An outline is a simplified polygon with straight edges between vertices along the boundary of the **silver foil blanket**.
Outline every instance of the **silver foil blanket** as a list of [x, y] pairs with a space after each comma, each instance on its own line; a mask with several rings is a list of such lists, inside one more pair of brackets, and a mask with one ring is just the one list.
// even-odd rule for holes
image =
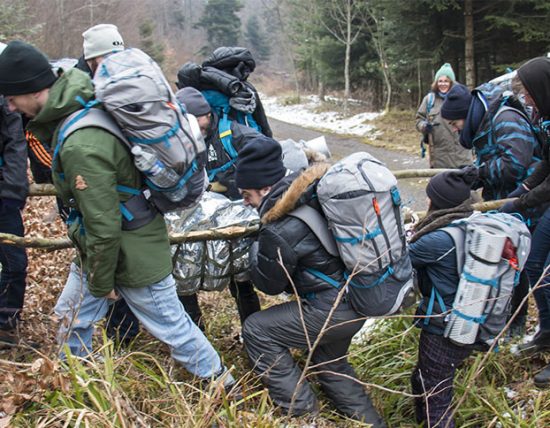
[[[248, 254], [253, 238], [240, 238], [233, 240], [214, 240], [181, 244], [172, 246], [173, 263], [174, 265], [173, 274], [177, 284], [179, 294], [186, 295], [193, 294], [199, 290], [216, 291], [221, 291], [230, 283], [232, 276], [239, 280], [247, 279], [246, 271], [249, 263]], [[242, 200], [232, 201], [222, 195], [212, 192], [205, 192], [200, 202], [194, 208], [172, 212], [165, 215], [165, 219], [170, 233], [183, 233], [192, 231], [232, 226], [249, 226], [260, 222], [256, 210], [244, 206]]]

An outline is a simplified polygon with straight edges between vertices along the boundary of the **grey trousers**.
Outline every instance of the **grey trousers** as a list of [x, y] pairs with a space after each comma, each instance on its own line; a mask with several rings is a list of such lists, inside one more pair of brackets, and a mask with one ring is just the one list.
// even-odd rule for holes
[[[318, 408], [317, 400], [307, 380], [297, 389], [301, 371], [290, 354], [289, 349], [307, 349], [307, 342], [299, 312], [298, 302], [294, 301], [272, 307], [249, 316], [244, 324], [242, 332], [246, 349], [256, 372], [267, 386], [272, 400], [286, 411], [292, 410], [292, 415], [299, 415], [314, 411]], [[318, 373], [317, 378], [323, 390], [339, 411], [350, 417], [372, 424], [376, 427], [385, 427], [384, 423], [361, 385], [355, 381], [355, 373], [346, 356], [352, 337], [363, 325], [363, 319], [330, 329], [324, 333], [319, 345], [314, 351], [312, 357], [312, 365], [320, 365], [311, 370]], [[311, 344], [315, 341], [330, 311], [318, 309], [305, 301], [302, 305], [305, 324], [308, 332]], [[335, 325], [356, 319], [360, 316], [345, 302], [334, 312], [330, 325]], [[296, 394], [293, 409], [289, 408], [294, 394]]]

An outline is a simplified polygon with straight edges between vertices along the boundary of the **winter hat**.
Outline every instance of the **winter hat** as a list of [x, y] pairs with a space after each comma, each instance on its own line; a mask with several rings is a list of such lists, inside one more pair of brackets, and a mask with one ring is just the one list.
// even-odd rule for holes
[[237, 187], [241, 189], [261, 189], [276, 183], [285, 176], [286, 170], [283, 164], [281, 145], [275, 140], [260, 134], [258, 136], [249, 140], [238, 153], [235, 177]]
[[198, 117], [206, 115], [211, 112], [211, 108], [202, 93], [196, 89], [192, 87], [186, 87], [179, 90], [175, 93], [177, 101], [185, 105], [187, 111], [194, 116]]
[[432, 204], [432, 208], [437, 209], [444, 209], [453, 208], [460, 205], [465, 201], [470, 198], [471, 187], [477, 176], [475, 168], [467, 167], [459, 171], [447, 171], [437, 174], [430, 180], [426, 189], [426, 194], [430, 199]]
[[437, 81], [440, 77], [444, 76], [448, 77], [453, 83], [456, 80], [454, 71], [449, 63], [444, 63], [436, 73], [435, 76], [435, 81]]
[[51, 87], [56, 80], [56, 76], [52, 70], [47, 57], [40, 51], [31, 45], [21, 41], [13, 41], [9, 43], [0, 56], [0, 93], [4, 95], [19, 95], [28, 94], [40, 91], [46, 88]]
[[455, 84], [447, 94], [441, 108], [441, 116], [445, 119], [449, 120], [466, 119], [472, 98], [471, 92], [465, 85], [459, 84]]
[[523, 64], [517, 71], [518, 76], [525, 88], [529, 93], [535, 103], [537, 108], [543, 117], [546, 119], [550, 117], [550, 99], [547, 97], [550, 89], [550, 58], [544, 57], [537, 57]]
[[82, 35], [84, 39], [83, 47], [85, 61], [91, 59], [111, 53], [124, 50], [124, 42], [116, 26], [111, 24], [98, 24], [85, 31]]

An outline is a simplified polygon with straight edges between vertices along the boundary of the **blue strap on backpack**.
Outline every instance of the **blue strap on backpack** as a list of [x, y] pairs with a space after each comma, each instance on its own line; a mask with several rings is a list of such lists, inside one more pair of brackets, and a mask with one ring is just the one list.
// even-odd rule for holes
[[230, 115], [234, 115], [238, 123], [242, 124], [261, 132], [261, 128], [252, 117], [252, 114], [238, 111], [231, 107], [229, 101], [229, 97], [221, 92], [214, 90], [205, 90], [201, 92], [209, 104], [219, 117], [218, 130], [219, 138], [225, 151], [231, 159], [220, 167], [208, 170], [208, 178], [212, 182], [218, 173], [223, 172], [232, 167], [236, 160], [238, 154], [232, 143], [232, 136]]

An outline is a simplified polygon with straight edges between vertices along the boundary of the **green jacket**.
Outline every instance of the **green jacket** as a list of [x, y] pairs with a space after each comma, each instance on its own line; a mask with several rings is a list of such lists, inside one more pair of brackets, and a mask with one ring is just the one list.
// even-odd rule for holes
[[[126, 147], [115, 137], [102, 129], [90, 127], [76, 131], [67, 138], [55, 162], [55, 169], [52, 175], [54, 184], [64, 203], [80, 212], [82, 216], [69, 227], [69, 236], [79, 251], [82, 265], [88, 276], [89, 289], [92, 295], [99, 297], [106, 295], [116, 286], [129, 287], [142, 287], [159, 281], [171, 273], [172, 269], [168, 234], [163, 218], [160, 214], [150, 223], [136, 230], [126, 231], [121, 228], [122, 217], [118, 203], [128, 200], [130, 195], [118, 192], [116, 186], [120, 185], [135, 188], [141, 188], [141, 178]], [[76, 69], [71, 69], [63, 74], [50, 89], [48, 100], [38, 115], [30, 122], [28, 127], [40, 141], [50, 142], [51, 147], [57, 146], [58, 127], [68, 115], [82, 108], [77, 98], [87, 102], [94, 97], [92, 82], [86, 74]]]

